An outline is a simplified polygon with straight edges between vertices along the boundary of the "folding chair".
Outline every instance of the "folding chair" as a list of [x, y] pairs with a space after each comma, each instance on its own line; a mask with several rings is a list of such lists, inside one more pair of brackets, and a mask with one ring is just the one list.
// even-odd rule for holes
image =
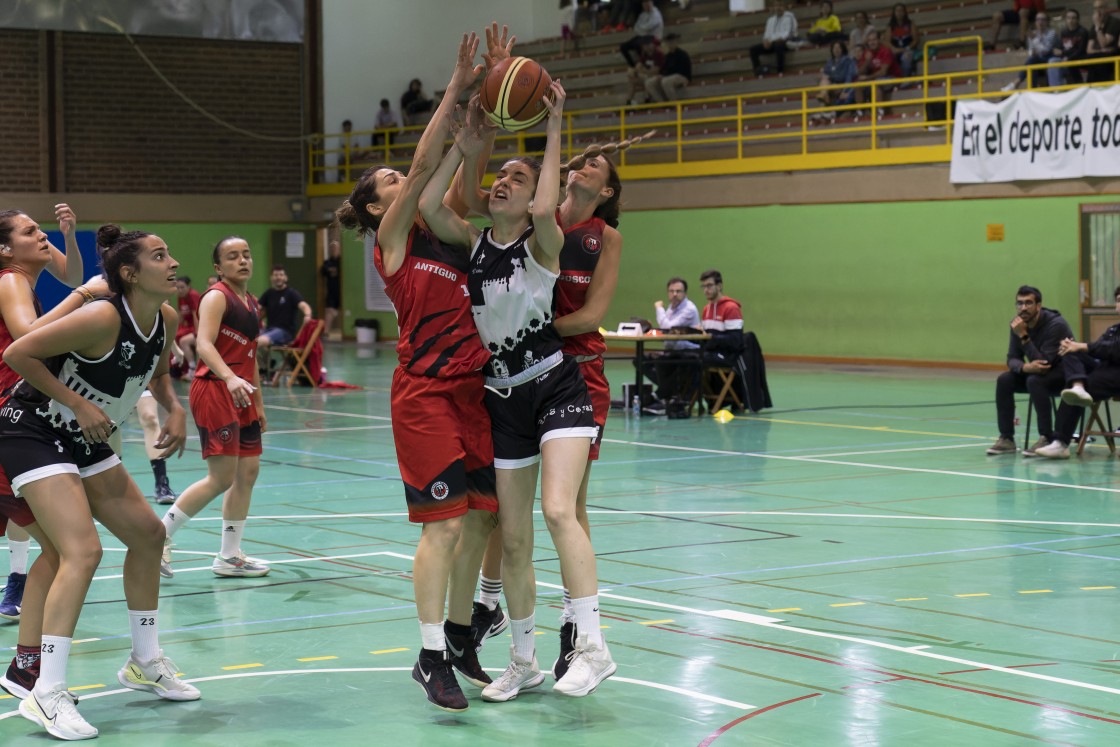
[[[1076, 454], [1081, 454], [1090, 436], [1100, 436], [1104, 438], [1112, 455], [1116, 454], [1115, 440], [1117, 436], [1113, 426], [1110, 409], [1110, 401], [1120, 401], [1120, 396], [1094, 401], [1088, 410], [1088, 418], [1082, 430]], [[1105, 421], [1101, 417], [1101, 410], [1103, 406]]]
[[[728, 396], [739, 409], [743, 409], [743, 404], [734, 386], [736, 372], [734, 368], [722, 366], [703, 366], [701, 370], [699, 389], [693, 400], [692, 404], [696, 404], [697, 398], [704, 398], [709, 412], [714, 413], [723, 407]], [[712, 387], [713, 379], [712, 374], [717, 379], [716, 386], [720, 388], [718, 392]]]
[[322, 320], [316, 320], [308, 322], [315, 325], [304, 345], [300, 347], [288, 346], [273, 346], [269, 352], [281, 354], [281, 363], [273, 375], [271, 382], [272, 386], [278, 386], [281, 379], [290, 364], [291, 368], [288, 372], [287, 387], [292, 387], [295, 380], [301, 373], [310, 381], [313, 388], [317, 388], [319, 375], [313, 375], [307, 366], [308, 358], [312, 349], [324, 330], [326, 323]]

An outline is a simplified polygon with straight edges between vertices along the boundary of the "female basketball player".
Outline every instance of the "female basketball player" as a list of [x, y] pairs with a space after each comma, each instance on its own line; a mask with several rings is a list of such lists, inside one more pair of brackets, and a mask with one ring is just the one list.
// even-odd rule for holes
[[164, 530], [108, 443], [117, 423], [125, 419], [150, 381], [157, 400], [169, 411], [164, 448], [181, 453], [185, 442], [185, 415], [169, 383], [168, 356], [176, 322], [175, 311], [163, 303], [173, 289], [177, 264], [160, 237], [141, 232], [122, 233], [117, 226], [102, 226], [97, 233], [104, 274], [113, 295], [36, 329], [10, 345], [3, 358], [23, 379], [0, 410], [0, 461], [15, 491], [30, 504], [41, 530], [59, 553], [58, 571], [44, 602], [41, 672], [29, 696], [20, 703], [20, 713], [61, 739], [87, 739], [98, 733], [77, 711], [75, 698], [66, 690], [66, 669], [74, 628], [101, 552], [94, 517], [126, 545], [124, 584], [132, 634], [132, 654], [117, 676], [122, 685], [173, 700], [196, 700], [200, 691], [178, 679], [176, 667], [163, 655], [158, 643], [158, 559]]
[[[396, 310], [400, 327], [399, 362], [392, 383], [393, 434], [411, 521], [423, 525], [413, 564], [414, 591], [423, 645], [412, 674], [433, 704], [446, 711], [464, 711], [469, 705], [455, 677], [453, 667], [480, 688], [491, 681], [478, 663], [468, 620], [476, 568], [466, 571], [464, 584], [455, 582], [465, 563], [456, 562], [456, 549], [461, 537], [467, 553], [478, 557], [495, 522], [493, 455], [480, 370], [489, 357], [475, 331], [466, 290], [467, 250], [437, 242], [417, 219], [418, 199], [440, 160], [443, 141], [456, 102], [483, 69], [471, 66], [479, 42], [473, 33], [464, 37], [459, 47], [456, 67], [443, 99], [417, 145], [408, 177], [388, 167], [368, 168], [337, 215], [341, 224], [362, 234], [376, 232], [375, 263]], [[514, 40], [498, 35], [496, 25], [487, 30], [488, 65], [508, 56]], [[444, 615], [449, 591], [469, 612], [461, 619]]]
[[476, 325], [492, 356], [488, 366], [486, 404], [491, 416], [503, 539], [504, 575], [513, 640], [511, 663], [502, 676], [482, 691], [484, 700], [505, 701], [542, 682], [533, 640], [535, 591], [532, 563], [532, 509], [538, 470], [542, 464], [542, 509], [571, 591], [579, 638], [570, 668], [554, 689], [564, 694], [583, 697], [616, 670], [600, 631], [595, 559], [588, 536], [576, 519], [575, 505], [590, 446], [596, 435], [591, 400], [575, 359], [562, 353], [562, 339], [552, 323], [552, 299], [565, 237], [555, 218], [559, 194], [560, 144], [565, 89], [555, 80], [550, 90], [545, 157], [542, 165], [528, 158], [511, 159], [501, 169], [489, 195], [490, 228], [481, 231], [445, 206], [438, 186], [447, 182], [463, 160], [474, 160], [485, 142], [470, 123], [456, 133], [456, 140], [420, 199], [421, 213], [441, 241], [473, 246], [468, 284]]
[[211, 258], [222, 280], [203, 294], [199, 307], [196, 346], [199, 361], [190, 389], [190, 407], [199, 431], [203, 457], [207, 465], [207, 476], [185, 489], [162, 519], [167, 535], [159, 573], [171, 578], [170, 552], [172, 536], [220, 494], [224, 493], [221, 549], [211, 565], [214, 574], [227, 577], [261, 577], [271, 572], [267, 562], [248, 557], [240, 547], [262, 452], [261, 435], [267, 428], [255, 354], [260, 318], [256, 300], [246, 290], [254, 268], [250, 247], [244, 239], [232, 236], [217, 242]]

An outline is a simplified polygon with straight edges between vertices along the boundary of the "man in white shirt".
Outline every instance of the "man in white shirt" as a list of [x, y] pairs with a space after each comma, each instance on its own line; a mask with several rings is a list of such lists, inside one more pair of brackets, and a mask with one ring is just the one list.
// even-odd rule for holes
[[[675, 396], [682, 396], [686, 388], [690, 386], [695, 372], [689, 362], [697, 360], [699, 345], [693, 341], [671, 340], [665, 343], [663, 352], [650, 354], [642, 364], [643, 374], [658, 386], [656, 400], [646, 410], [654, 414], [664, 414], [665, 401]], [[700, 330], [701, 323], [699, 311], [693, 302], [687, 298], [687, 283], [683, 278], [675, 277], [668, 280], [667, 287], [669, 302], [668, 308], [660, 299], [654, 303], [657, 327], [664, 331], [688, 329]]]
[[642, 0], [642, 10], [633, 26], [634, 36], [620, 46], [620, 51], [630, 68], [634, 68], [637, 63], [634, 56], [640, 49], [642, 45], [652, 41], [658, 45], [663, 35], [664, 25], [663, 18], [660, 12], [653, 4], [652, 0]]
[[753, 70], [760, 77], [770, 70], [759, 63], [762, 54], [772, 54], [776, 57], [775, 68], [779, 74], [783, 72], [785, 54], [797, 34], [797, 20], [792, 12], [790, 0], [773, 0], [772, 5], [773, 14], [767, 19], [762, 42], [751, 47], [750, 52]]

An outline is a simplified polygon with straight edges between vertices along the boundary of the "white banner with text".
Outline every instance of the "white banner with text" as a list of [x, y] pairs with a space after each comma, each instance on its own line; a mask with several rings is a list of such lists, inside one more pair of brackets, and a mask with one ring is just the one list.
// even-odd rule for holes
[[973, 183], [1063, 179], [1089, 176], [1120, 177], [1120, 85], [1106, 88], [1081, 88], [1058, 93], [1022, 92], [999, 102], [964, 100], [958, 102], [954, 119], [950, 179], [952, 183]]

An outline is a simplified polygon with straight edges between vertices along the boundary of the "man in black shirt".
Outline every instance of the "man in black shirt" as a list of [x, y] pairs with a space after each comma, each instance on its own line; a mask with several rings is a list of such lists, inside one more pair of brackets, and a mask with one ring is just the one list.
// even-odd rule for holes
[[1008, 370], [999, 376], [996, 383], [996, 403], [999, 438], [987, 451], [988, 455], [998, 455], [1017, 452], [1014, 437], [1014, 394], [1027, 392], [1037, 417], [1039, 440], [1023, 454], [1032, 457], [1037, 449], [1050, 443], [1053, 437], [1053, 423], [1050, 397], [1059, 394], [1065, 385], [1070, 371], [1061, 357], [1058, 350], [1063, 340], [1072, 336], [1072, 330], [1059, 311], [1043, 308], [1041, 290], [1024, 284], [1016, 293], [1016, 315], [1010, 323], [1010, 337], [1007, 359]]
[[274, 265], [271, 274], [271, 287], [258, 298], [265, 329], [257, 339], [257, 357], [262, 366], [268, 359], [269, 348], [275, 345], [287, 345], [293, 341], [299, 328], [296, 315], [297, 311], [302, 312], [305, 322], [313, 318], [311, 309], [299, 292], [287, 285], [287, 275], [283, 265]]
[[691, 60], [689, 54], [678, 46], [679, 34], [671, 33], [664, 38], [666, 48], [665, 57], [659, 73], [646, 78], [645, 87], [652, 101], [657, 102], [679, 100], [691, 79]]

